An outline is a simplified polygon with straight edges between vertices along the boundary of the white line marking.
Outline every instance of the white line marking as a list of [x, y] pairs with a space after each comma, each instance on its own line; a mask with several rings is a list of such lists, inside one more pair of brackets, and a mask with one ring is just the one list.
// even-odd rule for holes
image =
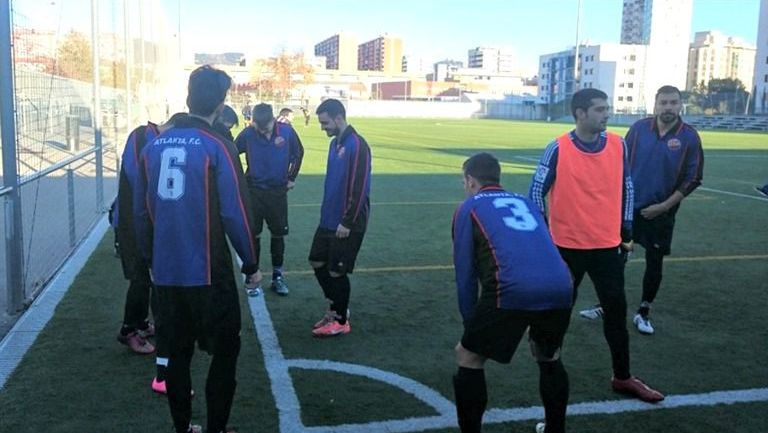
[[749, 195], [720, 190], [703, 187], [699, 187], [698, 190], [702, 190], [704, 191], [727, 195], [750, 199], [755, 200], [768, 202], [764, 197], [755, 195]]
[[[326, 360], [296, 359], [289, 360], [285, 359], [265, 302], [264, 295], [248, 299], [250, 310], [265, 360], [265, 367], [271, 383], [271, 389], [278, 409], [280, 433], [358, 433], [362, 431], [369, 433], [409, 433], [457, 426], [455, 407], [452, 402], [437, 392], [423, 384], [396, 374], [367, 366]], [[433, 408], [437, 415], [365, 423], [307, 427], [301, 422], [301, 408], [288, 368], [297, 368], [332, 371], [366, 377], [400, 388]], [[768, 388], [752, 389], [669, 396], [662, 403], [650, 404], [634, 399], [586, 402], [569, 405], [568, 416], [610, 414], [665, 409], [693, 406], [705, 406], [768, 401]], [[524, 408], [490, 409], [484, 414], [484, 425], [508, 422], [542, 420], [544, 416], [543, 408], [538, 406]]]

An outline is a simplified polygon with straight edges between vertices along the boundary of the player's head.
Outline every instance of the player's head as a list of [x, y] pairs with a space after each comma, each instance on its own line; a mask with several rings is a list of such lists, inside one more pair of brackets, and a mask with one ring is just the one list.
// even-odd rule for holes
[[654, 114], [664, 123], [669, 124], [676, 122], [682, 109], [681, 91], [677, 87], [669, 85], [666, 85], [659, 88], [655, 96]]
[[598, 133], [606, 130], [607, 121], [610, 116], [607, 100], [607, 96], [603, 91], [593, 88], [588, 88], [577, 91], [573, 96], [571, 103], [571, 111], [578, 127], [586, 129], [589, 133]]
[[223, 71], [214, 68], [209, 65], [204, 65], [194, 70], [190, 75], [188, 85], [188, 94], [186, 102], [189, 109], [190, 114], [206, 117], [212, 116], [220, 110], [232, 83], [231, 78]]
[[280, 116], [288, 117], [293, 115], [293, 110], [289, 108], [282, 108], [279, 113], [279, 117]]
[[483, 186], [490, 185], [498, 185], [500, 181], [501, 168], [498, 160], [489, 153], [483, 152], [474, 155], [466, 160], [463, 164], [463, 177], [465, 192], [468, 194], [476, 194]]
[[271, 135], [274, 123], [274, 116], [272, 106], [265, 103], [261, 103], [253, 106], [252, 117], [257, 130], [263, 134], [269, 136]]
[[279, 122], [283, 123], [292, 124], [291, 123], [293, 119], [293, 110], [289, 108], [282, 108], [279, 113], [277, 120]]
[[239, 120], [237, 115], [233, 108], [228, 105], [224, 105], [224, 106], [216, 121], [222, 125], [227, 129], [230, 129], [234, 126], [239, 124]]
[[345, 108], [341, 102], [335, 99], [326, 99], [317, 107], [316, 112], [322, 130], [324, 130], [328, 136], [339, 136], [345, 127], [346, 129], [346, 112]]

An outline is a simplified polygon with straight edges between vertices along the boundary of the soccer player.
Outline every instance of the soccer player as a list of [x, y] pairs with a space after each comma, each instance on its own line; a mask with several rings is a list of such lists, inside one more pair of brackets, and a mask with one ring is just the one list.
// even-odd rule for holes
[[347, 334], [351, 331], [348, 311], [351, 288], [348, 274], [353, 272], [355, 261], [364, 237], [370, 211], [371, 156], [368, 144], [346, 120], [346, 111], [341, 102], [335, 99], [327, 99], [320, 104], [316, 111], [321, 128], [328, 136], [333, 138], [330, 142], [319, 226], [316, 230], [309, 255], [309, 260], [319, 284], [330, 305], [323, 318], [314, 324], [312, 334], [317, 337], [326, 337]]
[[250, 228], [248, 197], [243, 171], [234, 146], [214, 132], [212, 125], [222, 108], [231, 80], [226, 73], [206, 65], [195, 69], [189, 76], [187, 104], [190, 114], [145, 147], [138, 158], [141, 170], [133, 205], [139, 246], [143, 256], [150, 264], [164, 333], [169, 343], [169, 359], [166, 381], [169, 406], [176, 433], [200, 431], [200, 427], [191, 425], [190, 365], [196, 343], [212, 355], [205, 391], [207, 408], [207, 432], [225, 432], [236, 387], [236, 367], [240, 346], [241, 313], [227, 238], [240, 256], [247, 286], [254, 287], [261, 278], [255, 259], [255, 249]]
[[229, 105], [225, 105], [223, 110], [215, 121], [213, 126], [214, 130], [230, 141], [235, 141], [231, 131], [234, 126], [239, 124], [239, 120], [235, 111]]
[[280, 110], [277, 120], [277, 122], [281, 123], [292, 124], [292, 122], [294, 114], [293, 115], [293, 110], [289, 108], [284, 108]]
[[306, 108], [308, 107], [301, 107], [301, 109], [304, 119], [305, 123], [305, 127], [309, 125], [310, 118], [310, 114], [308, 109]]
[[[296, 131], [288, 124], [276, 122], [271, 105], [261, 103], [253, 107], [253, 123], [239, 134], [235, 141], [238, 151], [246, 153], [247, 169], [246, 174], [249, 188], [254, 219], [252, 226], [255, 238], [257, 264], [259, 263], [260, 247], [260, 236], [265, 220], [271, 235], [270, 250], [273, 267], [271, 289], [279, 295], [286, 296], [290, 293], [283, 275], [285, 244], [284, 238], [289, 232], [287, 194], [294, 186], [302, 163], [304, 150]], [[248, 291], [249, 296], [256, 296], [261, 293], [261, 287]]]
[[[633, 240], [644, 247], [645, 253], [645, 270], [642, 283], [642, 299], [633, 321], [639, 333], [649, 335], [655, 332], [649, 317], [652, 304], [658, 293], [662, 279], [663, 257], [671, 253], [671, 243], [676, 217], [681, 201], [701, 184], [703, 169], [703, 153], [700, 137], [694, 128], [682, 120], [680, 116], [682, 105], [680, 92], [676, 87], [667, 85], [658, 89], [655, 98], [655, 116], [637, 121], [628, 131], [625, 138], [629, 153], [634, 192]], [[600, 317], [599, 305], [581, 312], [581, 317], [592, 318]]]
[[552, 241], [540, 211], [528, 198], [506, 191], [499, 185], [501, 169], [498, 160], [488, 153], [478, 153], [463, 163], [463, 181], [467, 198], [455, 212], [453, 222], [453, 252], [459, 307], [464, 324], [464, 333], [456, 348], [458, 371], [453, 379], [458, 420], [462, 433], [479, 433], [487, 400], [484, 365], [488, 358], [508, 364], [527, 329], [531, 349], [540, 371], [540, 394], [544, 405], [546, 422], [537, 426], [537, 432], [560, 433], [565, 432], [565, 417], [569, 393], [568, 375], [560, 358], [562, 341], [568, 327], [573, 299], [573, 284], [569, 270]]
[[[115, 203], [113, 223], [120, 254], [124, 277], [130, 281], [125, 304], [123, 325], [117, 338], [120, 342], [129, 346], [135, 352], [145, 354], [157, 351], [156, 362], [157, 373], [151, 384], [152, 390], [162, 394], [166, 393], [165, 375], [168, 363], [167, 342], [161, 331], [156, 295], [153, 290], [147, 264], [142, 258], [137, 246], [135, 227], [132, 210], [134, 193], [138, 181], [139, 171], [138, 158], [144, 146], [160, 134], [171, 128], [176, 121], [186, 117], [186, 113], [177, 113], [160, 126], [150, 122], [133, 130], [129, 136], [123, 151], [118, 193]], [[149, 323], [146, 319], [148, 314], [150, 299], [156, 326]], [[151, 336], [156, 336], [156, 347], [145, 339]]]
[[[577, 91], [572, 97], [571, 110], [576, 123], [575, 129], [558, 137], [547, 146], [532, 180], [529, 195], [543, 213], [548, 216], [552, 237], [574, 278], [575, 295], [585, 273], [589, 275], [604, 311], [603, 331], [611, 353], [613, 371], [612, 386], [615, 391], [629, 394], [649, 402], [662, 401], [664, 396], [630, 374], [629, 337], [626, 324], [627, 308], [624, 284], [624, 268], [627, 256], [632, 247], [632, 214], [633, 192], [625, 143], [620, 136], [605, 132], [609, 114], [606, 94], [598, 89], [590, 88]], [[544, 201], [549, 193], [549, 212]]]

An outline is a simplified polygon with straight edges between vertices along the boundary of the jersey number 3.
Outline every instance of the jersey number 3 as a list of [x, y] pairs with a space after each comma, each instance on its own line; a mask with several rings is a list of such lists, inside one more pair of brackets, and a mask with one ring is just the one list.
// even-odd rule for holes
[[496, 198], [493, 202], [494, 207], [498, 209], [502, 208], [506, 208], [511, 212], [512, 216], [506, 216], [502, 218], [506, 226], [512, 229], [522, 231], [533, 231], [538, 227], [538, 223], [532, 214], [524, 201], [513, 197], [508, 197], [506, 198]]
[[157, 190], [158, 197], [164, 200], [177, 200], [183, 196], [185, 188], [185, 175], [181, 168], [186, 162], [186, 158], [187, 154], [186, 149], [177, 147], [170, 147], [162, 150], [162, 158]]

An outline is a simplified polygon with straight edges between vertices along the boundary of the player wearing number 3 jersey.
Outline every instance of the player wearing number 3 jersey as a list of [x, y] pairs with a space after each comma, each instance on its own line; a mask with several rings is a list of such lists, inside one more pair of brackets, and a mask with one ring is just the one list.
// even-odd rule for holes
[[468, 197], [455, 212], [453, 224], [453, 251], [459, 307], [464, 323], [464, 334], [456, 347], [458, 370], [453, 379], [459, 425], [463, 433], [480, 432], [482, 416], [487, 402], [487, 396], [483, 366], [488, 357], [500, 363], [509, 363], [527, 328], [532, 351], [540, 370], [540, 390], [545, 409], [547, 432], [563, 433], [569, 392], [568, 376], [560, 359], [560, 349], [569, 321], [573, 297], [572, 280], [568, 269], [553, 243], [540, 210], [526, 197], [504, 191], [499, 184], [500, 168], [498, 161], [489, 153], [479, 153], [464, 162], [464, 186]]
[[627, 150], [620, 136], [605, 132], [609, 114], [606, 93], [589, 87], [573, 94], [571, 108], [577, 127], [548, 145], [533, 178], [529, 195], [545, 214], [547, 207], [543, 198], [549, 194], [549, 227], [554, 241], [573, 276], [576, 290], [586, 273], [590, 276], [604, 313], [604, 334], [611, 352], [613, 372], [612, 386], [615, 391], [630, 394], [645, 401], [654, 402], [663, 400], [664, 396], [630, 374], [629, 337], [626, 324], [627, 308], [624, 286], [624, 267], [627, 255], [632, 247], [632, 230], [633, 190], [628, 165]]

